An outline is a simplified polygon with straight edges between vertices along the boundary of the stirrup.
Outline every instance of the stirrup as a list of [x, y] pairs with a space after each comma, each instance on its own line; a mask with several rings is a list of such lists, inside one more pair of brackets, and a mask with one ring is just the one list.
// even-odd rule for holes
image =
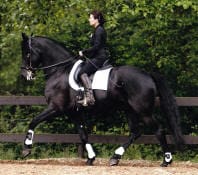
[[80, 104], [85, 107], [88, 106], [87, 100], [86, 96], [81, 100], [77, 101], [78, 104]]
[[93, 106], [95, 103], [95, 99], [88, 101], [90, 100], [86, 100], [89, 99], [85, 96], [82, 100], [77, 101], [78, 104], [80, 104], [85, 107], [90, 106], [88, 105]]

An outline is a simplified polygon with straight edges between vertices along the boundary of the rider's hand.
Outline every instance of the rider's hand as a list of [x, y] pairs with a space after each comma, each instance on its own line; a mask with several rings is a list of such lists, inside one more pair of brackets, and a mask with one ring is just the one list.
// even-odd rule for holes
[[83, 57], [83, 52], [81, 51], [79, 51], [79, 56]]

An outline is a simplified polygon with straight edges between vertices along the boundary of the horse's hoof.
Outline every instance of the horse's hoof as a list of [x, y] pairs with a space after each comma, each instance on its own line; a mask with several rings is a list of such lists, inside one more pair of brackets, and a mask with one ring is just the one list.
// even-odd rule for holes
[[92, 166], [94, 161], [95, 161], [95, 157], [90, 159], [89, 157], [87, 160], [86, 165], [91, 166]]
[[31, 149], [23, 149], [22, 153], [22, 157], [25, 158], [31, 154]]
[[111, 158], [109, 162], [110, 166], [114, 166], [118, 165], [120, 158], [121, 160], [121, 155], [115, 154], [114, 154]]
[[111, 158], [109, 162], [110, 166], [114, 166], [118, 165], [119, 161], [119, 159], [113, 158]]
[[161, 165], [159, 166], [164, 167], [168, 167], [168, 164], [169, 166], [172, 162], [173, 161], [169, 162], [163, 161]]
[[163, 167], [167, 167], [168, 165], [169, 164], [164, 162], [159, 166]]

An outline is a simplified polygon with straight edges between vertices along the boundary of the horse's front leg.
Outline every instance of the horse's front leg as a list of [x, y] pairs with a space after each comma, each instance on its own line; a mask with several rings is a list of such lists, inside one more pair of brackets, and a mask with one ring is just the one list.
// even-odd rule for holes
[[49, 108], [45, 110], [40, 114], [34, 118], [33, 119], [29, 125], [29, 128], [24, 141], [24, 147], [22, 153], [22, 155], [24, 158], [28, 156], [31, 152], [32, 144], [33, 144], [34, 130], [37, 125], [43, 121], [47, 120], [52, 117], [53, 117], [58, 113], [53, 109]]
[[89, 165], [93, 165], [93, 163], [95, 159], [96, 155], [91, 144], [89, 143], [88, 142], [88, 135], [85, 129], [83, 124], [79, 124], [81, 125], [78, 125], [78, 129], [81, 141], [82, 141], [83, 145], [85, 148], [87, 152], [88, 156], [86, 164]]

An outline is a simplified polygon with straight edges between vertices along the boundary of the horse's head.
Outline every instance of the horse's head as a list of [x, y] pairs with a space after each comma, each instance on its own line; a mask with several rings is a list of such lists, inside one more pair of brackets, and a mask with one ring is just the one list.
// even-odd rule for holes
[[22, 62], [21, 71], [21, 75], [28, 80], [30, 80], [34, 79], [35, 69], [40, 63], [41, 52], [40, 52], [39, 48], [38, 43], [36, 43], [34, 38], [32, 36], [28, 37], [25, 33], [22, 33], [22, 40], [21, 44], [22, 50]]
[[67, 50], [64, 46], [64, 45], [52, 39], [45, 37], [38, 36], [34, 37], [30, 36], [29, 38], [25, 33], [22, 33], [22, 44], [21, 42], [22, 50], [22, 59], [21, 74], [25, 79], [30, 80], [34, 79], [36, 69], [37, 70], [43, 70], [45, 73], [45, 75], [52, 75], [55, 71], [59, 70], [60, 66], [66, 66], [70, 65], [74, 62], [75, 62], [76, 57], [73, 57]]

